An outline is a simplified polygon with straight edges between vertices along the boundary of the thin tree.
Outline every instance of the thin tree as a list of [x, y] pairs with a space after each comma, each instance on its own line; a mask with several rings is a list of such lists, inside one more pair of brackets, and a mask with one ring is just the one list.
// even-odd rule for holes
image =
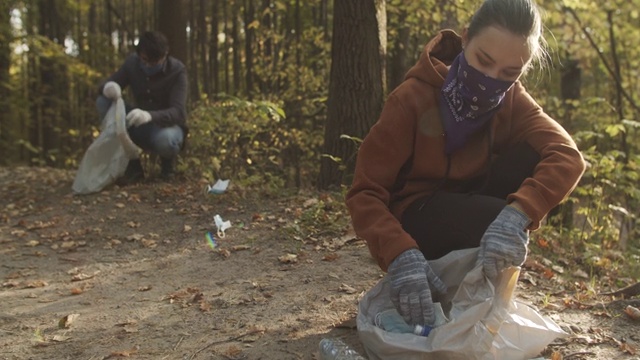
[[213, 84], [212, 86], [211, 93], [215, 94], [221, 91], [220, 84], [220, 64], [218, 59], [219, 47], [219, 20], [220, 16], [219, 11], [219, 1], [213, 0], [211, 2], [212, 11], [211, 14], [211, 33], [209, 51], [209, 60], [210, 72]]
[[254, 80], [253, 73], [254, 72], [253, 65], [253, 48], [252, 48], [255, 36], [255, 9], [253, 0], [245, 0], [245, 17], [244, 21], [245, 27], [244, 29], [245, 33], [245, 53], [246, 81], [246, 91], [248, 99], [252, 99], [253, 85]]
[[382, 110], [384, 87], [384, 63], [386, 28], [384, 19], [385, 7], [385, 0], [341, 0], [334, 3], [332, 51], [332, 59], [324, 141], [324, 153], [322, 158], [318, 184], [319, 189], [326, 189], [343, 184], [345, 175], [353, 173], [357, 145], [354, 141], [343, 139], [342, 135], [359, 138], [364, 138]]
[[[10, 12], [11, 8], [8, 1], [0, 2], [0, 107], [4, 114], [11, 114], [10, 87], [10, 76], [11, 54], [10, 44], [12, 40], [12, 34], [10, 20]], [[5, 154], [0, 160], [0, 164], [6, 165], [8, 150], [11, 140], [9, 135], [12, 122], [10, 117], [3, 116], [2, 121], [0, 121], [0, 153]]]
[[187, 36], [186, 32], [187, 26], [187, 21], [183, 11], [184, 5], [184, 0], [158, 0], [158, 16], [157, 29], [167, 37], [171, 51], [172, 56], [186, 63], [187, 59]]

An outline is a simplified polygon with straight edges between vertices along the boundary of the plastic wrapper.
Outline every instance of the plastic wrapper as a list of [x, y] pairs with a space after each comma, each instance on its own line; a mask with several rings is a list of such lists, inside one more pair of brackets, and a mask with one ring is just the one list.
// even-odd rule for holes
[[126, 126], [124, 101], [120, 98], [113, 102], [102, 123], [103, 127], [100, 134], [93, 142], [84, 154], [72, 185], [72, 189], [75, 194], [88, 194], [98, 192], [115, 181], [124, 174], [129, 160], [138, 158], [141, 150], [138, 146], [134, 144], [128, 135]]
[[520, 269], [513, 267], [505, 270], [498, 280], [496, 286], [486, 279], [480, 266], [475, 266], [478, 248], [455, 251], [439, 259], [429, 262], [432, 268], [447, 286], [449, 291], [435, 300], [441, 303], [450, 321], [441, 326], [434, 328], [427, 338], [411, 334], [403, 334], [387, 332], [375, 326], [375, 315], [393, 306], [389, 298], [389, 285], [385, 277], [368, 291], [360, 302], [357, 320], [358, 334], [370, 359], [382, 360], [489, 359], [502, 359], [506, 360], [529, 359], [538, 356], [543, 349], [556, 338], [568, 335], [552, 320], [542, 315], [532, 307], [513, 299], [513, 295]]

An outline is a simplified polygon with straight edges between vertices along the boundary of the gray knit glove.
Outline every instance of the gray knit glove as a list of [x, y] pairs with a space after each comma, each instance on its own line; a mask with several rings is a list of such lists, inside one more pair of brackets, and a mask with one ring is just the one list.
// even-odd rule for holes
[[479, 262], [482, 263], [484, 272], [487, 277], [492, 280], [496, 279], [499, 273], [506, 268], [512, 266], [519, 266], [523, 264], [526, 258], [529, 238], [527, 227], [531, 221], [526, 215], [512, 206], [506, 206], [489, 226], [483, 236], [480, 243]]
[[433, 271], [420, 251], [414, 248], [405, 251], [392, 261], [388, 269], [388, 275], [391, 288], [390, 294], [391, 300], [397, 310], [407, 323], [413, 325], [432, 325], [435, 320], [431, 290], [430, 285], [437, 291], [445, 294], [447, 289], [445, 285]]

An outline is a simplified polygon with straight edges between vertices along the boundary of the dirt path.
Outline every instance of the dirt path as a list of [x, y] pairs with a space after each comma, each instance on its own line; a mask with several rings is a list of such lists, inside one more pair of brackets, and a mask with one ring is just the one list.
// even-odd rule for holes
[[[233, 188], [223, 195], [204, 195], [205, 183], [185, 182], [175, 186], [154, 182], [77, 198], [70, 194], [71, 173], [49, 169], [0, 169], [0, 359], [100, 359], [129, 357], [135, 359], [317, 359], [317, 345], [323, 337], [340, 337], [363, 353], [354, 324], [358, 299], [383, 276], [371, 259], [365, 245], [346, 230], [342, 233], [318, 230], [318, 236], [301, 236], [305, 218], [322, 202], [327, 213], [343, 210], [338, 201], [318, 194], [256, 198], [248, 197]], [[581, 296], [572, 280], [541, 277], [539, 269], [527, 269], [520, 278], [519, 297], [539, 307], [572, 334], [569, 338], [554, 342], [544, 354], [566, 359], [635, 359], [636, 325], [621, 312], [629, 301], [602, 308], [610, 299]], [[204, 234], [214, 230], [213, 217], [216, 213], [233, 223], [224, 238], [216, 237], [218, 247], [212, 251]]]

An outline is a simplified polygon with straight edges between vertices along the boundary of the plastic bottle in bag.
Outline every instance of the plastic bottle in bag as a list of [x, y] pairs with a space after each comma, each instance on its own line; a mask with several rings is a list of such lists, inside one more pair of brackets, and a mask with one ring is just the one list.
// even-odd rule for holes
[[388, 309], [377, 314], [375, 318], [375, 324], [386, 331], [396, 333], [412, 333], [421, 336], [428, 336], [432, 328], [428, 325], [424, 326], [418, 325], [412, 326], [406, 323], [402, 317], [397, 311], [396, 309]]
[[334, 338], [326, 338], [321, 340], [319, 344], [320, 358], [322, 360], [365, 360], [365, 358], [363, 357], [341, 340]]
[[412, 333], [421, 336], [428, 336], [432, 329], [445, 324], [448, 320], [444, 313], [442, 306], [439, 302], [433, 303], [434, 307], [435, 322], [431, 325], [418, 325], [412, 326], [406, 323], [402, 317], [395, 308], [385, 310], [377, 314], [375, 318], [375, 325], [380, 328], [384, 329], [385, 331], [397, 333]]

